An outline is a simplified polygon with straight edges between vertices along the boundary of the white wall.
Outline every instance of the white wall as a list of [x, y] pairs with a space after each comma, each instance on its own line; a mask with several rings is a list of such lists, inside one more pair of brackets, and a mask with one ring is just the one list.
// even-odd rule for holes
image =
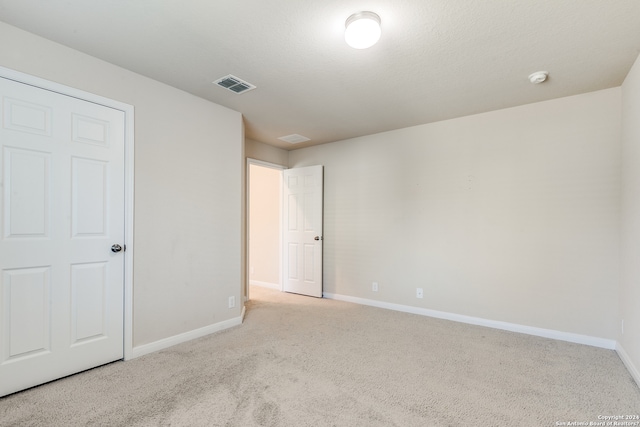
[[242, 117], [239, 113], [7, 25], [0, 22], [0, 65], [133, 105], [135, 109], [135, 203], [134, 262], [134, 345], [138, 346], [212, 325], [240, 316], [240, 303], [233, 311], [227, 308], [228, 296], [236, 296], [239, 303], [242, 276], [241, 267], [241, 244], [243, 141]]
[[623, 358], [634, 375], [640, 385], [640, 203], [640, 59], [638, 59], [622, 85], [622, 234], [622, 274], [620, 298], [621, 318], [624, 322], [624, 333], [619, 334], [619, 341]]
[[[291, 151], [289, 157], [291, 168], [317, 164], [325, 165], [324, 292], [362, 298], [613, 340], [618, 334], [620, 163], [621, 88], [602, 91]], [[416, 287], [424, 287], [424, 299], [416, 299]], [[371, 292], [372, 281], [379, 282], [380, 292]]]

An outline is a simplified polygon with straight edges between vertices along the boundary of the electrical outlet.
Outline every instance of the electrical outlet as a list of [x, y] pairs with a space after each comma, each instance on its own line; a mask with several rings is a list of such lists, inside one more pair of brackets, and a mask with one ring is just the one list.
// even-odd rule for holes
[[378, 292], [379, 289], [378, 284], [377, 282], [373, 282], [372, 285], [372, 291], [374, 292]]
[[230, 296], [228, 300], [228, 308], [230, 309], [235, 307], [235, 296]]
[[416, 297], [419, 298], [423, 298], [423, 288], [416, 288]]

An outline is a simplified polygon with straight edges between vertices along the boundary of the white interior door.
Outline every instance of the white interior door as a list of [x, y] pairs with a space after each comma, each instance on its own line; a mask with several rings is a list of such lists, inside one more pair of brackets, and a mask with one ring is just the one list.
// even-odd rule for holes
[[322, 263], [323, 235], [323, 166], [311, 166], [309, 167], [288, 169], [284, 171], [283, 212], [284, 231], [283, 244], [284, 282], [283, 287], [284, 291], [322, 298]]
[[124, 253], [111, 245], [124, 245], [124, 112], [6, 79], [0, 78], [0, 114], [3, 122], [0, 128], [0, 324], [0, 396], [123, 358]]

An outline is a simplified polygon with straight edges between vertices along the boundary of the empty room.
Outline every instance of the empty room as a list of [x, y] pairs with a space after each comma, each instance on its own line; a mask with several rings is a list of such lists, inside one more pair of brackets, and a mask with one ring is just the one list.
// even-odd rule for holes
[[0, 2], [0, 426], [479, 426], [640, 425], [640, 4], [637, 0], [389, 1], [20, 0]]

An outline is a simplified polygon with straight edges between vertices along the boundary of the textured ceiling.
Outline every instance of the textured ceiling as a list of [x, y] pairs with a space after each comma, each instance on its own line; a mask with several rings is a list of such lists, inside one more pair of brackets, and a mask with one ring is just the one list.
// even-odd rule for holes
[[[0, 20], [243, 113], [248, 138], [288, 149], [297, 148], [612, 87], [620, 85], [640, 51], [640, 0], [399, 0], [393, 1], [319, 0], [0, 0]], [[366, 50], [351, 49], [343, 41], [344, 22], [353, 13], [367, 9], [381, 15], [383, 36], [378, 44]], [[230, 73], [258, 87], [240, 96], [214, 85], [213, 81]], [[540, 85], [531, 85], [526, 76], [538, 70], [549, 70], [551, 79]], [[312, 139], [294, 146], [276, 138], [296, 133]]]

